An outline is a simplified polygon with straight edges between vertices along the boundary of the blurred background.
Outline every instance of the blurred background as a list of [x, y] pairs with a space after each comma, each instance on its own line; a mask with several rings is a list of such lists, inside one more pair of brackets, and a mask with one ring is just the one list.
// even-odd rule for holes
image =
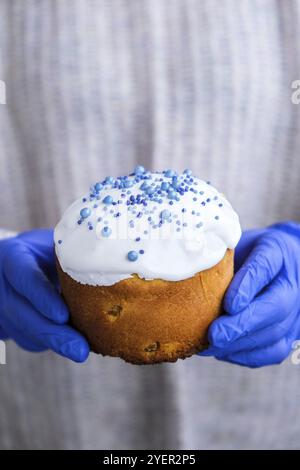
[[[54, 226], [69, 203], [86, 191], [90, 184], [108, 175], [128, 174], [137, 163], [155, 171], [170, 167], [180, 171], [189, 166], [198, 177], [210, 181], [227, 196], [240, 216], [243, 228], [261, 227], [283, 219], [300, 220], [300, 108], [291, 101], [291, 82], [300, 78], [300, 2], [295, 0], [28, 0], [0, 0], [0, 79], [6, 82], [6, 104], [0, 105], [0, 228], [20, 231], [35, 227]], [[190, 449], [299, 448], [300, 430], [300, 370], [288, 360], [280, 366], [251, 370], [197, 356], [175, 364], [136, 367], [115, 359], [91, 356], [85, 365], [76, 365], [49, 352], [38, 354], [27, 353], [9, 342], [6, 366], [0, 366], [0, 448], [109, 448]]]

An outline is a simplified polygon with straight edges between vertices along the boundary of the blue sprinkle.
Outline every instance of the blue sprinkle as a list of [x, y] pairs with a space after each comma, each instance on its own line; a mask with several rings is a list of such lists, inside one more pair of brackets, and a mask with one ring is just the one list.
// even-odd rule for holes
[[187, 211], [186, 208], [182, 208], [182, 213], [185, 213]]
[[189, 169], [185, 169], [183, 173], [189, 177], [192, 175], [192, 171]]
[[82, 221], [82, 219], [79, 219], [77, 222], [78, 225], [81, 225]]
[[112, 176], [109, 176], [105, 178], [105, 183], [109, 184], [113, 184], [115, 180], [114, 179]]
[[151, 187], [148, 187], [145, 191], [147, 194], [151, 196], [152, 195], [155, 193], [155, 189]]
[[176, 222], [177, 225], [181, 225], [181, 223], [178, 219]]
[[62, 242], [61, 238], [59, 241], [58, 239], [58, 244], [61, 244]]
[[173, 205], [175, 203], [172, 201], [173, 200], [169, 201], [169, 205]]
[[201, 205], [205, 206], [207, 204], [203, 201], [202, 200]]
[[163, 210], [160, 214], [161, 219], [165, 220], [170, 218], [171, 214], [171, 212], [170, 211], [165, 209], [166, 210]]
[[93, 208], [97, 208], [99, 206], [96, 204], [94, 204]]
[[161, 184], [161, 188], [163, 191], [167, 191], [169, 187], [170, 186], [168, 182], [162, 182]]
[[116, 218], [120, 217], [122, 215], [120, 214], [122, 213], [118, 212], [113, 216]]
[[203, 225], [203, 223], [201, 222], [196, 225], [197, 228], [201, 228]]
[[125, 188], [128, 188], [133, 186], [133, 181], [131, 180], [125, 180], [124, 185]]
[[97, 219], [99, 223], [100, 222], [102, 221], [102, 217], [100, 217]]
[[136, 251], [132, 250], [133, 251], [129, 251], [127, 255], [128, 260], [134, 262], [132, 261], [136, 261], [138, 258], [138, 253]]
[[147, 235], [148, 233], [148, 231], [146, 230], [144, 230], [144, 234]]
[[90, 216], [91, 212], [91, 211], [88, 207], [84, 207], [86, 208], [81, 209], [80, 214], [80, 216], [84, 219]]
[[185, 227], [187, 226], [187, 223], [184, 223], [182, 224], [184, 228]]
[[103, 237], [109, 237], [111, 235], [112, 231], [109, 227], [105, 226], [102, 230], [101, 233]]
[[169, 169], [164, 172], [164, 173], [166, 177], [171, 178], [174, 176], [175, 176], [175, 172], [173, 170]]
[[138, 237], [134, 240], [137, 242], [139, 242], [141, 238], [139, 237]]
[[218, 196], [214, 196], [214, 200], [217, 200], [218, 198]]
[[143, 214], [141, 213], [143, 212], [138, 212], [137, 217], [137, 218], [141, 218]]
[[204, 191], [199, 191], [199, 194], [202, 195], [204, 194]]
[[174, 191], [170, 191], [168, 194], [168, 199], [176, 199], [176, 193]]
[[193, 201], [197, 201], [197, 197], [193, 197]]
[[209, 199], [208, 197], [206, 200], [207, 203], [211, 201], [210, 197]]
[[219, 220], [219, 216], [215, 216], [215, 219], [218, 220]]
[[141, 185], [139, 189], [143, 190], [144, 191], [150, 186], [148, 184], [145, 180]]
[[135, 167], [134, 172], [135, 175], [141, 175], [145, 173], [145, 168], [143, 166], [139, 165]]
[[94, 187], [95, 191], [98, 192], [103, 188], [103, 184], [102, 184], [99, 182], [97, 182]]
[[205, 182], [209, 185], [212, 183], [209, 181]]
[[195, 216], [195, 210], [194, 210], [191, 212], [193, 216], [194, 214]]
[[82, 201], [84, 203], [88, 200], [85, 198], [83, 198]]
[[181, 230], [178, 226], [176, 229], [177, 232], [180, 232]]
[[108, 196], [105, 197], [102, 202], [104, 202], [102, 203], [109, 205], [107, 204], [111, 204], [113, 203], [113, 199], [112, 197], [108, 195]]
[[217, 205], [220, 207], [223, 207], [223, 204], [221, 203]]
[[141, 255], [144, 254], [144, 250], [142, 249], [140, 250], [139, 251], [139, 252]]
[[89, 230], [93, 230], [93, 226], [91, 225], [87, 228], [89, 228]]

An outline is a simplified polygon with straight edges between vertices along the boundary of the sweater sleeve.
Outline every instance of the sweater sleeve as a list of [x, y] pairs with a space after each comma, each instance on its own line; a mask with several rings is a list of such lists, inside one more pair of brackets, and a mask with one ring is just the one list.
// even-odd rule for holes
[[0, 227], [0, 240], [3, 239], [9, 238], [13, 237], [17, 235], [17, 232], [12, 231], [5, 229], [1, 229]]

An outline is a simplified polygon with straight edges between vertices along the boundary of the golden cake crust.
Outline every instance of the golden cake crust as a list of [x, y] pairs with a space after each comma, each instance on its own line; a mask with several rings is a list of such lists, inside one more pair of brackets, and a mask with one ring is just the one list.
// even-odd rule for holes
[[111, 286], [94, 286], [80, 284], [63, 271], [57, 260], [57, 268], [63, 296], [70, 310], [71, 322], [87, 339], [93, 351], [104, 355], [120, 357], [126, 361], [136, 364], [150, 364], [164, 362], [174, 362], [179, 358], [184, 359], [207, 347], [207, 331], [210, 324], [222, 311], [222, 301], [226, 290], [233, 276], [233, 250], [228, 249], [223, 259], [213, 267], [198, 273], [193, 277], [180, 281], [171, 281], [159, 280], [145, 281], [136, 276], [121, 281]]

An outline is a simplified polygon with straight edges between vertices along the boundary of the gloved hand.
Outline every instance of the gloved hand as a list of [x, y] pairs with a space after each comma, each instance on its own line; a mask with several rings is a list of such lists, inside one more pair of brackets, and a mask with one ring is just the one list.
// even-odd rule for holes
[[49, 349], [76, 362], [82, 362], [87, 359], [89, 352], [89, 347], [85, 338], [78, 332], [66, 324], [69, 316], [67, 308], [57, 290], [57, 283], [53, 239], [53, 231], [44, 229], [25, 232], [15, 237], [0, 241], [0, 338], [11, 338], [21, 347], [30, 351], [41, 351]]
[[218, 359], [250, 367], [257, 367], [280, 363], [288, 356], [292, 349], [292, 345], [295, 340], [300, 338], [300, 225], [292, 222], [288, 222], [274, 225], [264, 230], [252, 230], [244, 232], [235, 254], [235, 267], [237, 271], [227, 291], [224, 301], [224, 309], [227, 314], [220, 317], [213, 322], [209, 330], [209, 336], [210, 348], [199, 354], [206, 356], [213, 355]]

